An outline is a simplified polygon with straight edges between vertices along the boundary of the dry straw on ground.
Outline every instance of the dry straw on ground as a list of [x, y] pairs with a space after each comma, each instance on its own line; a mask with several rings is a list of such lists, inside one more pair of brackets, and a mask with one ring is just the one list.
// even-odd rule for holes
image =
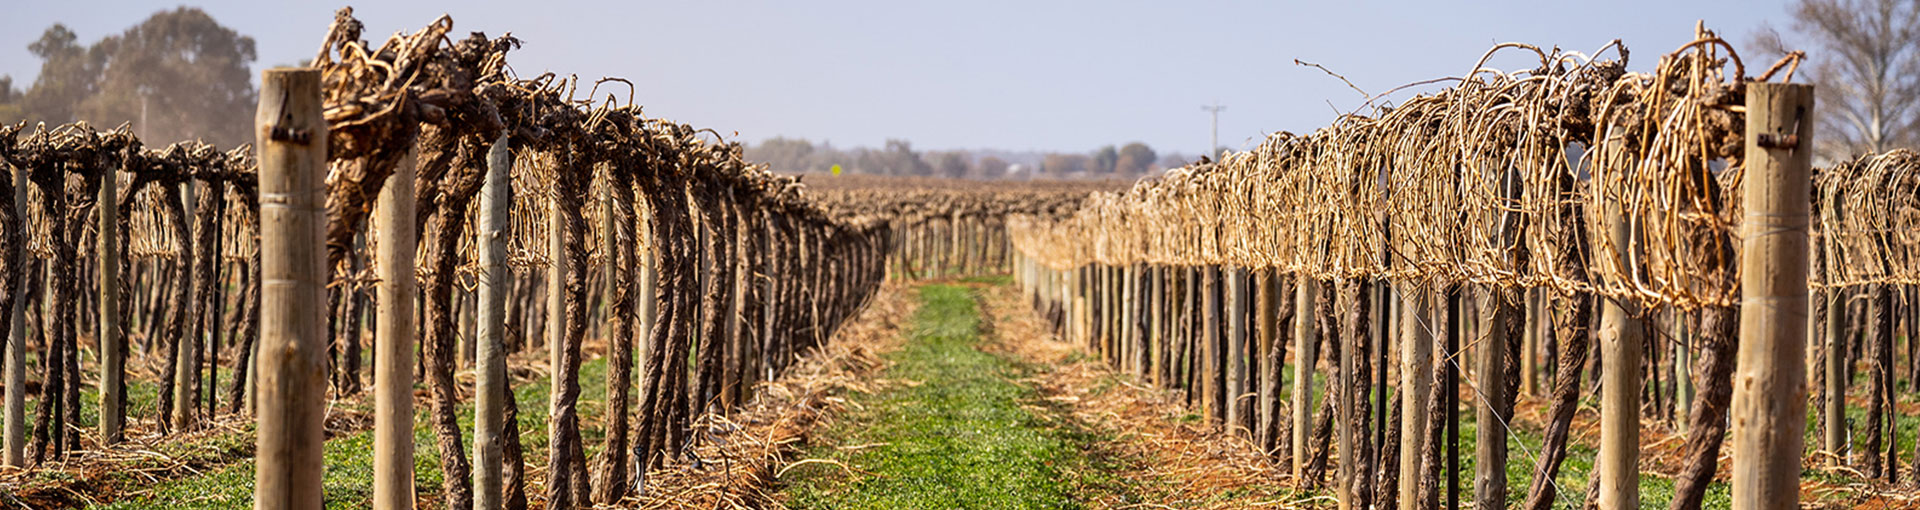
[[679, 463], [647, 473], [648, 485], [637, 498], [629, 498], [622, 506], [646, 509], [684, 509], [688, 510], [785, 508], [774, 494], [778, 477], [790, 467], [823, 461], [793, 458], [798, 446], [848, 404], [847, 395], [852, 392], [872, 392], [876, 386], [873, 376], [887, 364], [881, 355], [898, 348], [903, 340], [900, 328], [912, 314], [918, 302], [903, 291], [902, 283], [886, 284], [865, 309], [823, 346], [809, 353], [784, 376], [761, 386], [754, 400], [729, 415], [709, 414], [696, 421], [695, 462]]
[[983, 315], [989, 320], [993, 334], [986, 348], [1041, 367], [1028, 381], [1050, 401], [1064, 408], [1073, 420], [1114, 438], [1095, 447], [1107, 449], [1141, 468], [1121, 473], [1144, 488], [1144, 502], [1092, 501], [1094, 508], [1187, 508], [1210, 509], [1323, 507], [1328, 501], [1297, 495], [1280, 487], [1286, 473], [1253, 443], [1206, 424], [1182, 419], [1189, 412], [1177, 394], [1151, 387], [1102, 363], [1097, 356], [1074, 356], [1080, 349], [1052, 335], [1041, 318], [1027, 307], [1013, 286], [989, 289], [983, 301]]

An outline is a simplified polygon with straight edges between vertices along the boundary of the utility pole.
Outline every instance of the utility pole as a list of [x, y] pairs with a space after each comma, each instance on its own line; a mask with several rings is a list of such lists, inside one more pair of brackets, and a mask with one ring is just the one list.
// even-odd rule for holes
[[1202, 110], [1211, 113], [1211, 128], [1210, 145], [1204, 150], [1210, 159], [1218, 160], [1221, 155], [1217, 153], [1218, 143], [1218, 116], [1220, 112], [1226, 110], [1225, 106], [1219, 104], [1216, 100], [1213, 105], [1203, 105]]

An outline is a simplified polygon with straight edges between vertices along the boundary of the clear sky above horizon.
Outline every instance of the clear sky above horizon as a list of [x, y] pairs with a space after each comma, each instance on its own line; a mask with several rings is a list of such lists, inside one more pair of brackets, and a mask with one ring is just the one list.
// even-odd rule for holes
[[[630, 2], [583, 0], [424, 2], [391, 0], [353, 4], [372, 44], [399, 30], [417, 30], [442, 13], [452, 15], [456, 34], [511, 32], [527, 44], [508, 58], [518, 74], [530, 77], [549, 70], [589, 78], [616, 76], [633, 80], [647, 114], [709, 127], [756, 142], [776, 135], [830, 141], [837, 146], [879, 146], [888, 138], [908, 139], [919, 149], [981, 148], [1082, 152], [1104, 145], [1142, 140], [1161, 152], [1201, 153], [1208, 140], [1208, 116], [1199, 107], [1217, 101], [1227, 107], [1220, 117], [1220, 144], [1237, 149], [1251, 147], [1271, 131], [1309, 131], [1360, 105], [1364, 96], [1322, 71], [1293, 64], [1295, 59], [1322, 64], [1371, 94], [1425, 79], [1463, 74], [1493, 44], [1512, 41], [1591, 52], [1618, 37], [1632, 50], [1631, 70], [1649, 70], [1659, 57], [1691, 39], [1696, 19], [1744, 49], [1762, 23], [1787, 27], [1786, 0], [1674, 2], [1144, 2], [967, 1], [963, 2], [840, 1]], [[11, 0], [0, 22], [0, 72], [27, 88], [40, 64], [26, 47], [53, 23], [65, 23], [86, 45], [138, 23], [152, 13], [183, 3], [124, 0], [46, 2]], [[257, 43], [259, 69], [311, 59], [339, 2], [211, 0], [191, 3]], [[1501, 70], [1534, 67], [1515, 52], [1490, 63]], [[1756, 55], [1748, 64], [1756, 74], [1767, 65]]]

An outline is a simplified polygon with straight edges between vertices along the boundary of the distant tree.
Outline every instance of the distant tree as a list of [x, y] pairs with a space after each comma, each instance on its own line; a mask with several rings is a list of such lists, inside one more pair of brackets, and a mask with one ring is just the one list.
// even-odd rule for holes
[[833, 166], [840, 165], [845, 172], [860, 173], [861, 171], [856, 164], [856, 152], [838, 150], [829, 142], [824, 140], [813, 146], [812, 152], [805, 160], [804, 166], [815, 172], [829, 172]]
[[1119, 156], [1114, 146], [1106, 145], [1095, 151], [1092, 155], [1090, 163], [1089, 171], [1096, 174], [1109, 174], [1114, 172]]
[[24, 116], [24, 109], [20, 103], [23, 98], [23, 93], [14, 88], [11, 76], [0, 76], [0, 123], [6, 123], [10, 124], [19, 120]]
[[[20, 109], [24, 119], [52, 124], [68, 123], [75, 120], [80, 103], [94, 94], [98, 86], [104, 54], [96, 50], [91, 50], [78, 44], [76, 35], [63, 24], [55, 24], [47, 29], [39, 39], [28, 46], [29, 51], [42, 60], [41, 70], [35, 82], [20, 101]], [[0, 121], [12, 122], [20, 119], [7, 118]]]
[[1044, 156], [1041, 165], [1044, 174], [1058, 178], [1070, 177], [1087, 171], [1090, 164], [1090, 159], [1087, 155], [1073, 154], [1049, 153]]
[[1140, 142], [1132, 142], [1122, 147], [1119, 151], [1119, 156], [1116, 165], [1116, 172], [1130, 176], [1145, 174], [1158, 158], [1157, 154], [1145, 144]]
[[883, 150], [878, 151], [868, 150], [861, 150], [857, 159], [857, 165], [867, 172], [883, 175], [900, 176], [926, 176], [932, 174], [932, 167], [922, 160], [919, 154], [913, 150], [909, 141], [898, 139], [888, 139]]
[[1196, 159], [1194, 158], [1177, 153], [1169, 153], [1158, 157], [1157, 165], [1163, 169], [1171, 169], [1183, 167]]
[[141, 122], [144, 108], [147, 125], [138, 127], [143, 134], [158, 141], [203, 139], [226, 147], [252, 141], [254, 108], [257, 102], [249, 67], [257, 59], [254, 39], [229, 30], [199, 8], [181, 7], [171, 11], [161, 11], [119, 35], [104, 39], [93, 47], [106, 56], [98, 92], [80, 105], [81, 117], [103, 125], [116, 125], [125, 121]]
[[1756, 45], [1781, 56], [1793, 45], [1807, 45], [1809, 57], [1805, 71], [1810, 81], [1816, 84], [1820, 109], [1817, 153], [1824, 158], [1839, 159], [1862, 153], [1876, 153], [1920, 144], [1920, 111], [1915, 111], [1920, 102], [1920, 0], [1800, 0], [1792, 5], [1792, 30], [1799, 40], [1789, 41], [1771, 27], [1762, 27]]
[[776, 137], [764, 141], [760, 144], [748, 146], [744, 154], [748, 160], [767, 163], [774, 172], [809, 172], [820, 170], [814, 164], [812, 157], [816, 150], [812, 143], [803, 139], [792, 139], [781, 137]]
[[18, 103], [17, 109], [0, 106], [0, 121], [10, 122], [22, 118], [54, 124], [84, 120], [106, 129], [132, 121], [138, 133], [157, 144], [178, 140], [201, 139], [227, 147], [251, 141], [256, 94], [251, 81], [251, 64], [257, 59], [254, 40], [223, 26], [199, 8], [183, 7], [155, 13], [142, 23], [87, 47], [79, 45], [77, 35], [60, 23], [48, 28], [28, 49], [42, 60], [41, 72], [29, 90], [16, 102], [0, 96], [0, 105]]
[[1009, 163], [997, 157], [987, 156], [979, 160], [976, 164], [973, 173], [976, 178], [983, 179], [1001, 179], [1007, 177], [1007, 172], [1009, 167]]
[[929, 157], [932, 161], [931, 165], [934, 175], [949, 178], [964, 178], [968, 171], [968, 163], [967, 158], [963, 153], [956, 151], [944, 151], [935, 153], [929, 153]]

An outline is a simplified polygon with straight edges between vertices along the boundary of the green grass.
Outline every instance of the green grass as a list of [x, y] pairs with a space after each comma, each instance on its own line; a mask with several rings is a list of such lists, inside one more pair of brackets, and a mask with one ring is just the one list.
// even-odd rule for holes
[[1115, 473], [1129, 467], [1126, 461], [1098, 451], [1100, 435], [1052, 417], [1058, 413], [1029, 411], [1041, 405], [1034, 391], [1014, 382], [1032, 369], [978, 350], [980, 316], [974, 298], [965, 287], [934, 284], [920, 289], [921, 308], [914, 318], [909, 345], [889, 357], [895, 362], [884, 378], [903, 382], [882, 392], [855, 398], [859, 405], [816, 439], [806, 456], [835, 460], [873, 475], [851, 475], [835, 465], [815, 462], [788, 474], [790, 506], [803, 509], [918, 508], [1080, 508], [1091, 500], [1131, 502], [1130, 487]]
[[[255, 464], [249, 459], [219, 468], [203, 475], [161, 483], [148, 494], [127, 498], [99, 508], [116, 510], [151, 509], [250, 509]], [[331, 440], [326, 444], [324, 485], [326, 509], [364, 509], [370, 504], [372, 481], [372, 432], [360, 432]], [[523, 448], [530, 463], [543, 466], [548, 442], [546, 427], [548, 410], [549, 387], [547, 379], [515, 382], [515, 398], [520, 411], [518, 420]], [[605, 381], [608, 364], [604, 357], [583, 362], [580, 379], [582, 390], [578, 407], [581, 415], [583, 441], [589, 456], [596, 454], [604, 431], [601, 419], [606, 393]], [[415, 481], [417, 493], [437, 495], [444, 480], [432, 432], [427, 422], [429, 405], [424, 398], [415, 403]], [[472, 431], [473, 409], [468, 401], [461, 404], [460, 423], [463, 430]], [[464, 441], [468, 456], [472, 454], [470, 432]]]
[[958, 280], [963, 283], [977, 283], [998, 286], [1011, 284], [1013, 280], [1011, 274], [1000, 274], [978, 275], [964, 277]]

